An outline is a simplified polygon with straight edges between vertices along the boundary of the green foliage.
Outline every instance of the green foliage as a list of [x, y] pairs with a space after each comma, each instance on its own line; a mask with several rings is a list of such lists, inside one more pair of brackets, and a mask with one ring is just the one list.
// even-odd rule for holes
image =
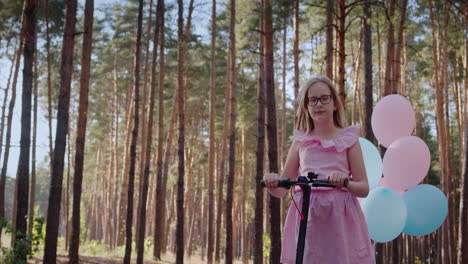
[[269, 233], [263, 233], [263, 238], [262, 236], [263, 244], [263, 256], [266, 258], [268, 258], [270, 253], [271, 242], [270, 235]]
[[99, 241], [95, 240], [87, 240], [83, 243], [80, 243], [80, 252], [85, 255], [95, 255], [93, 256], [102, 255], [107, 255], [108, 250], [109, 251], [107, 247]]
[[16, 236], [14, 247], [12, 248], [1, 248], [0, 262], [7, 264], [21, 264], [26, 263], [25, 259], [32, 257], [33, 254], [39, 251], [40, 246], [43, 245], [45, 236], [45, 227], [44, 223], [45, 221], [43, 217], [38, 217], [33, 219], [33, 227], [32, 234], [25, 235], [20, 232], [14, 230], [10, 224], [4, 218], [0, 218], [0, 230], [5, 229], [7, 233], [12, 234], [12, 238]]
[[415, 258], [414, 263], [417, 264], [422, 264], [429, 263], [428, 260], [425, 261], [420, 258], [421, 257], [415, 256]]

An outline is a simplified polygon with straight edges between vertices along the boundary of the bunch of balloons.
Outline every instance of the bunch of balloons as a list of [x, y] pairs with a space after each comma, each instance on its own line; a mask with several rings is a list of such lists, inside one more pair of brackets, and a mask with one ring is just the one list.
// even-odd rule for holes
[[415, 127], [415, 113], [409, 101], [400, 95], [388, 95], [381, 99], [374, 108], [371, 121], [373, 131], [380, 144], [387, 148], [382, 160], [376, 147], [370, 141], [359, 137], [370, 188], [370, 193], [365, 199], [361, 200], [361, 206], [368, 225], [369, 232], [372, 239], [377, 242], [387, 242], [393, 240], [402, 232], [406, 234], [418, 236], [429, 234], [435, 231], [444, 221], [448, 212], [448, 202], [443, 192], [435, 186], [424, 184], [418, 185], [426, 176], [430, 166], [431, 158], [429, 149], [425, 142], [419, 138], [411, 135]]

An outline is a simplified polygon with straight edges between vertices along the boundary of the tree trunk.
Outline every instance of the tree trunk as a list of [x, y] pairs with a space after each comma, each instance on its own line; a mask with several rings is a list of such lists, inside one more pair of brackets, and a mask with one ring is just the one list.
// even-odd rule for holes
[[[119, 105], [118, 81], [117, 70], [117, 61], [115, 57], [114, 62], [113, 79], [114, 97], [114, 129], [113, 151], [112, 151], [114, 162], [113, 179], [114, 177], [115, 181], [113, 188], [113, 208], [112, 208], [114, 216], [112, 220], [113, 229], [112, 234], [111, 248], [117, 247], [118, 243], [119, 235], [121, 230], [119, 226], [119, 221], [123, 216], [120, 215], [119, 192], [119, 185], [122, 186], [119, 177], [120, 174], [119, 169], [119, 159], [120, 155], [118, 147], [119, 145], [119, 118], [120, 114]], [[125, 157], [127, 154], [127, 149], [125, 149]]]
[[360, 101], [360, 89], [361, 83], [360, 85], [361, 76], [360, 78], [361, 64], [361, 59], [363, 36], [363, 32], [364, 28], [362, 28], [359, 40], [356, 58], [355, 59], [353, 70], [354, 70], [353, 95], [353, 100], [351, 112], [351, 119], [352, 124], [355, 124], [357, 118], [358, 118], [360, 110], [360, 105], [356, 106], [359, 102], [357, 101]]
[[[254, 264], [263, 264], [263, 211], [264, 207], [263, 202], [264, 193], [260, 182], [263, 177], [264, 165], [265, 135], [265, 86], [264, 77], [265, 73], [263, 56], [264, 44], [264, 39], [261, 33], [259, 36], [259, 55], [258, 83], [257, 92], [257, 131], [256, 154], [256, 163], [255, 186], [255, 220]], [[263, 25], [263, 14], [260, 12], [260, 19], [259, 28], [262, 29]]]
[[388, 22], [387, 41], [387, 53], [386, 57], [385, 78], [385, 83], [383, 95], [384, 96], [395, 93], [396, 91], [394, 85], [394, 67], [395, 63], [394, 61], [395, 57], [394, 28], [393, 19], [395, 11], [395, 0], [390, 0], [389, 5], [389, 18]]
[[338, 71], [338, 78], [337, 76], [339, 90], [339, 94], [343, 105], [346, 111], [346, 100], [347, 98], [345, 80], [345, 62], [346, 58], [345, 45], [345, 36], [346, 30], [345, 25], [346, 13], [346, 9], [345, 0], [339, 0], [338, 3], [339, 14], [338, 21], [338, 46], [339, 50]]
[[[124, 158], [123, 157], [124, 166], [122, 172], [122, 181], [120, 194], [119, 209], [119, 215], [117, 235], [117, 246], [121, 246], [124, 245], [125, 234], [126, 230], [125, 226], [126, 214], [126, 204], [128, 197], [128, 192], [129, 176], [128, 172], [130, 156], [130, 150], [131, 132], [133, 127], [132, 125], [134, 109], [134, 101], [135, 100], [130, 100], [127, 110], [126, 130]], [[134, 93], [129, 98], [133, 99]], [[115, 72], [117, 67], [115, 66]]]
[[[17, 188], [16, 196], [17, 204], [15, 228], [16, 232], [15, 241], [15, 248], [20, 239], [25, 239], [27, 231], [27, 224], [26, 217], [28, 209], [29, 181], [30, 153], [31, 121], [31, 104], [33, 85], [33, 74], [34, 56], [36, 44], [36, 12], [38, 0], [26, 0], [24, 10], [24, 22], [23, 33], [25, 38], [24, 49], [23, 87], [22, 94], [21, 128], [20, 147], [20, 151], [16, 178]], [[27, 256], [16, 256], [25, 261]]]
[[397, 34], [398, 38], [397, 40], [394, 58], [395, 62], [394, 61], [395, 66], [394, 71], [394, 86], [396, 87], [392, 88], [396, 91], [400, 91], [402, 90], [400, 89], [405, 87], [401, 87], [401, 63], [402, 63], [400, 58], [404, 56], [401, 55], [401, 51], [404, 51], [403, 47], [404, 41], [403, 36], [404, 38], [404, 34], [406, 19], [407, 1], [409, 0], [403, 0], [401, 4], [401, 7], [398, 33]]
[[[61, 210], [62, 214], [61, 214], [63, 218], [60, 222], [63, 226], [64, 224], [63, 236], [65, 240], [65, 250], [68, 250], [69, 234], [69, 211], [70, 189], [70, 168], [72, 163], [71, 162], [71, 141], [70, 128], [68, 128], [67, 135], [67, 152], [66, 150], [67, 158], [67, 167], [66, 182], [64, 188], [64, 199], [62, 199], [62, 203], [63, 209]], [[60, 233], [60, 228], [59, 230], [59, 235]]]
[[[264, 22], [264, 56], [265, 85], [267, 114], [267, 134], [268, 150], [269, 172], [278, 173], [277, 142], [277, 132], [275, 90], [274, 79], [273, 38], [272, 7], [269, 0], [263, 0], [265, 14], [263, 22]], [[270, 263], [280, 263], [281, 241], [281, 229], [280, 225], [281, 221], [280, 212], [280, 202], [278, 198], [270, 197], [269, 203], [270, 211], [270, 232], [271, 236]]]
[[65, 25], [63, 39], [62, 56], [60, 78], [60, 96], [59, 96], [55, 144], [54, 155], [51, 177], [51, 183], [47, 219], [46, 235], [45, 239], [44, 260], [45, 263], [55, 263], [56, 259], [57, 237], [58, 233], [60, 209], [60, 204], [62, 188], [64, 162], [64, 158], [69, 120], [69, 114], [70, 92], [72, 75], [73, 61], [73, 54], [77, 6], [77, 0], [71, 0], [67, 2]]
[[183, 264], [184, 260], [184, 181], [185, 166], [184, 157], [185, 133], [185, 95], [183, 77], [184, 70], [185, 46], [185, 37], [183, 30], [184, 21], [183, 14], [184, 7], [183, 4], [183, 0], [178, 0], [178, 37], [177, 68], [177, 86], [179, 91], [177, 100], [178, 110], [178, 125], [179, 123], [178, 132], [179, 132], [178, 139], [178, 170], [177, 193], [177, 213], [176, 236], [176, 243], [177, 247], [176, 252], [176, 264]]
[[327, 0], [326, 17], [326, 73], [327, 77], [331, 80], [333, 80], [333, 26], [334, 3], [334, 1], [333, 0]]
[[[463, 161], [462, 165], [463, 167], [461, 177], [461, 183], [460, 187], [461, 189], [459, 209], [459, 217], [457, 257], [458, 263], [464, 263], [468, 262], [468, 191], [468, 129], [467, 108], [466, 103], [461, 110], [463, 116], [461, 120], [463, 125], [463, 140], [464, 144], [461, 146], [462, 152]], [[468, 40], [465, 40], [464, 68], [466, 69], [468, 65]], [[468, 84], [468, 74], [465, 69], [464, 75], [465, 99], [467, 103], [468, 91], [465, 90]], [[464, 19], [465, 25], [468, 21], [465, 15]], [[462, 97], [464, 93], [460, 93], [460, 97]]]
[[[159, 32], [160, 46], [159, 86], [158, 96], [159, 100], [158, 117], [158, 140], [157, 163], [157, 175], [155, 195], [154, 199], [156, 207], [154, 218], [153, 253], [154, 258], [159, 260], [161, 259], [162, 237], [164, 233], [163, 227], [165, 212], [165, 200], [162, 195], [165, 188], [162, 171], [163, 173], [163, 139], [164, 131], [163, 133], [164, 103], [164, 25], [164, 0], [158, 0], [156, 18], [156, 24], [154, 40], [155, 44], [157, 42], [156, 33]], [[154, 80], [156, 77], [156, 58], [153, 54], [154, 65], [153, 66], [152, 73]], [[154, 52], [156, 52], [156, 48], [154, 48]]]
[[214, 193], [215, 156], [216, 156], [215, 147], [216, 142], [215, 139], [215, 128], [214, 124], [215, 114], [215, 106], [216, 92], [215, 88], [216, 78], [216, 0], [212, 0], [212, 5], [211, 37], [210, 58], [210, 88], [209, 125], [209, 175], [208, 198], [209, 203], [208, 214], [208, 240], [207, 263], [212, 264], [213, 262], [214, 236], [214, 226], [215, 222], [214, 215], [214, 204], [215, 200]]
[[49, 152], [50, 166], [50, 170], [52, 170], [53, 158], [53, 141], [52, 118], [52, 93], [51, 74], [52, 76], [51, 69], [50, 44], [49, 27], [49, 0], [45, 0], [44, 14], [46, 22], [46, 39], [47, 73], [47, 90], [48, 108], [47, 106], [48, 114], [49, 139]]
[[134, 189], [136, 154], [136, 147], [138, 135], [139, 123], [139, 102], [140, 92], [139, 88], [140, 84], [140, 67], [141, 45], [142, 26], [143, 8], [144, 2], [143, 0], [139, 0], [138, 11], [138, 16], [137, 37], [135, 49], [134, 74], [134, 123], [132, 133], [130, 149], [130, 164], [128, 180], [127, 210], [126, 223], [125, 221], [126, 229], [126, 242], [125, 249], [124, 264], [129, 264], [131, 259], [132, 243], [132, 232], [133, 210]]
[[[156, 212], [155, 212], [154, 245], [153, 255], [155, 259], [160, 260], [163, 242], [163, 238], [166, 234], [164, 228], [166, 209], [166, 203], [165, 199], [166, 187], [165, 180], [163, 174], [163, 158], [164, 114], [164, 76], [165, 72], [164, 59], [164, 47], [165, 41], [164, 32], [164, 0], [160, 0], [157, 5], [157, 20], [160, 25], [160, 48], [159, 85], [158, 98], [159, 96], [158, 127], [158, 142], [157, 165], [157, 183], [155, 195]], [[166, 151], [169, 151], [170, 145], [166, 147]], [[175, 120], [175, 112], [170, 115], [173, 116]], [[165, 162], [169, 162], [167, 159]]]
[[[443, 54], [442, 49], [444, 44], [441, 44], [440, 33], [438, 33], [441, 29], [437, 18], [435, 18], [432, 1], [429, 1], [429, 6], [432, 34], [432, 45], [434, 68], [434, 83], [436, 90], [436, 120], [437, 132], [439, 155], [439, 159], [441, 171], [441, 180], [442, 190], [446, 195], [450, 203], [450, 194], [448, 168], [449, 165], [448, 160], [448, 147], [446, 143], [448, 135], [445, 127], [444, 104], [444, 90], [445, 84], [444, 79], [444, 75], [439, 73], [445, 69], [443, 69], [444, 65], [442, 56]], [[449, 242], [449, 232], [450, 228], [449, 221], [445, 221], [442, 227], [442, 263], [449, 263], [450, 253]]]
[[230, 78], [229, 77], [230, 99], [229, 140], [229, 169], [227, 178], [226, 211], [226, 239], [225, 262], [227, 264], [232, 264], [233, 260], [233, 242], [232, 237], [233, 233], [232, 220], [233, 198], [235, 170], [235, 157], [236, 115], [236, 101], [237, 79], [236, 54], [236, 46], [235, 44], [236, 40], [235, 29], [236, 9], [235, 0], [231, 0], [230, 4], [229, 46], [229, 65], [228, 69]]
[[[177, 121], [178, 109], [177, 104], [177, 100], [179, 91], [177, 87], [174, 95], [172, 105], [171, 118], [169, 124], [169, 129], [166, 141], [163, 165], [162, 178], [162, 192], [160, 198], [158, 194], [158, 201], [161, 201], [163, 209], [161, 209], [164, 215], [161, 216], [161, 219], [164, 219], [166, 208], [165, 201], [166, 191], [168, 172], [168, 168], [172, 161], [171, 151], [173, 147], [172, 140], [174, 136], [175, 131], [174, 127]], [[169, 216], [166, 223], [162, 222], [161, 225], [163, 225], [162, 231], [159, 235], [162, 237], [161, 248], [162, 253], [166, 252], [167, 237], [170, 233], [163, 226], [169, 227], [169, 224], [172, 223], [172, 216]], [[171, 209], [171, 214], [173, 214], [172, 210], [176, 207], [173, 203]], [[173, 191], [173, 195], [175, 195], [175, 191]]]
[[[32, 231], [34, 219], [35, 192], [36, 186], [36, 166], [37, 132], [37, 120], [38, 88], [38, 79], [37, 46], [37, 42], [36, 40], [34, 50], [34, 72], [33, 79], [34, 77], [33, 98], [33, 134], [32, 138], [31, 171], [30, 180], [29, 195], [28, 218], [28, 229], [27, 231], [28, 235], [32, 235]], [[35, 38], [37, 41], [37, 23], [36, 26], [36, 33]]]
[[[141, 217], [139, 217], [142, 207], [141, 201], [144, 185], [143, 187], [144, 177], [144, 172], [146, 160], [147, 131], [148, 131], [147, 118], [146, 114], [148, 109], [148, 89], [147, 85], [148, 81], [148, 62], [150, 55], [149, 53], [150, 31], [152, 24], [152, 12], [153, 0], [150, 0], [146, 39], [145, 44], [145, 54], [144, 56], [145, 60], [144, 64], [143, 85], [143, 94], [141, 102], [142, 105], [141, 110], [141, 145], [140, 149], [141, 149], [139, 160], [140, 164], [139, 171], [139, 176], [138, 201], [136, 215], [138, 215], [136, 218], [135, 230], [137, 230], [135, 236], [135, 240], [136, 248], [139, 249], [140, 247], [140, 233]], [[157, 44], [153, 49], [153, 54], [157, 54]]]
[[[299, 87], [299, 21], [299, 0], [293, 0], [293, 13], [294, 19], [293, 17], [294, 39], [293, 47], [294, 67], [294, 101], [296, 101], [297, 95], [298, 97]], [[295, 105], [295, 110], [297, 107], [297, 105]]]
[[[458, 236], [457, 259], [458, 259], [457, 263], [467, 263], [468, 261], [468, 205], [468, 190], [467, 186], [468, 182], [468, 150], [465, 145], [464, 154], [463, 167], [462, 171], [461, 180], [461, 189], [459, 211], [459, 221]], [[463, 135], [464, 139], [464, 142], [468, 142], [468, 123], [465, 121], [464, 127], [464, 131]]]
[[[223, 195], [223, 189], [225, 177], [225, 172], [226, 148], [226, 143], [227, 137], [230, 121], [230, 108], [231, 100], [229, 100], [231, 91], [229, 85], [226, 85], [224, 116], [224, 121], [223, 132], [221, 141], [221, 145], [219, 156], [219, 173], [218, 185], [217, 210], [216, 233], [215, 258], [215, 262], [218, 263], [220, 262], [220, 255], [221, 233], [220, 231], [222, 223]], [[227, 74], [227, 84], [229, 84], [230, 74], [228, 69]], [[228, 56], [228, 61], [227, 65], [230, 65], [230, 56]]]
[[[249, 250], [248, 241], [249, 233], [247, 229], [248, 223], [247, 225], [246, 208], [246, 198], [240, 196], [241, 202], [240, 200], [241, 206], [241, 229], [240, 231], [242, 239], [242, 263], [248, 264], [248, 258]], [[247, 162], [246, 131], [243, 127], [241, 137], [242, 141], [241, 144], [242, 162], [241, 160], [242, 165], [242, 169], [241, 173], [242, 177], [242, 191], [244, 194], [248, 193], [247, 182]], [[244, 88], [245, 90], [245, 85]]]
[[[139, 264], [143, 263], [144, 245], [144, 240], [146, 224], [146, 208], [149, 176], [150, 170], [151, 152], [153, 132], [153, 119], [155, 101], [156, 85], [156, 76], [157, 54], [157, 50], [160, 34], [159, 35], [160, 23], [157, 23], [155, 29], [153, 43], [153, 50], [151, 76], [151, 83], [150, 102], [148, 116], [148, 122], [146, 135], [146, 139], [142, 140], [142, 146], [146, 148], [141, 150], [145, 152], [142, 156], [144, 160], [144, 165], [142, 181], [142, 187], [140, 195], [139, 216], [140, 221], [138, 227], [137, 243], [137, 263]], [[161, 9], [159, 7], [157, 17], [159, 22], [161, 14]], [[161, 4], [161, 0], [158, 0], [158, 8]]]
[[76, 142], [75, 167], [73, 181], [73, 195], [72, 230], [69, 253], [69, 264], [79, 264], [79, 258], [80, 226], [80, 206], [82, 191], [83, 168], [84, 158], [84, 153], [87, 123], [88, 101], [89, 82], [90, 74], [92, 45], [93, 23], [94, 0], [87, 0], [85, 4], [85, 16], [83, 42], [83, 50], [81, 59], [82, 69], [80, 80], [80, 98], [79, 104]]
[[373, 100], [372, 71], [372, 29], [370, 24], [370, 20], [372, 15], [371, 12], [370, 1], [366, 1], [364, 5], [364, 14], [365, 18], [364, 23], [364, 89], [365, 99], [364, 106], [365, 104], [364, 125], [364, 137], [370, 141], [375, 143], [375, 138], [372, 129], [371, 124], [371, 120], [373, 105]]

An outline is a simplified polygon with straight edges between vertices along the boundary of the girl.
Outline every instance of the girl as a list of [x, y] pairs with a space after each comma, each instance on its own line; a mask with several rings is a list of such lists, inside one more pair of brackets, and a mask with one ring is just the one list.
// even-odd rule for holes
[[[288, 154], [281, 177], [293, 180], [299, 175], [306, 176], [308, 172], [314, 172], [319, 175], [318, 179], [328, 178], [338, 188], [314, 188], [311, 193], [307, 230], [303, 263], [310, 264], [314, 263], [329, 264], [362, 264], [373, 263], [373, 253], [366, 223], [359, 204], [356, 197], [366, 197], [369, 191], [368, 183], [360, 146], [358, 139], [360, 131], [359, 126], [346, 127], [344, 111], [342, 104], [330, 79], [323, 76], [318, 76], [308, 81], [302, 88], [299, 94], [295, 128], [293, 133], [294, 139]], [[295, 263], [296, 249], [300, 218], [300, 213], [292, 203], [285, 221], [281, 257], [281, 262], [288, 263]], [[263, 179], [271, 195], [281, 198], [289, 191], [283, 188], [277, 188], [280, 176], [275, 173], [266, 173]], [[301, 209], [302, 200], [302, 190], [296, 186], [293, 198]], [[344, 187], [345, 179], [349, 179], [348, 185]]]

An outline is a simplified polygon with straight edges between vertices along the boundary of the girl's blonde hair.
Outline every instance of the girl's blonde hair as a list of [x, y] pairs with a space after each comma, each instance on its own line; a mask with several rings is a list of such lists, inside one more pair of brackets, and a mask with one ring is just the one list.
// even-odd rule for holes
[[307, 96], [309, 88], [314, 84], [318, 82], [321, 82], [325, 84], [329, 87], [332, 97], [332, 99], [335, 104], [336, 109], [333, 113], [333, 117], [334, 123], [336, 127], [343, 128], [347, 125], [346, 122], [344, 110], [343, 105], [339, 97], [335, 87], [331, 80], [327, 76], [318, 75], [308, 80], [303, 86], [302, 86], [297, 99], [297, 109], [296, 116], [295, 129], [311, 133], [314, 128], [314, 124], [313, 120], [310, 115], [308, 109], [308, 96]]

